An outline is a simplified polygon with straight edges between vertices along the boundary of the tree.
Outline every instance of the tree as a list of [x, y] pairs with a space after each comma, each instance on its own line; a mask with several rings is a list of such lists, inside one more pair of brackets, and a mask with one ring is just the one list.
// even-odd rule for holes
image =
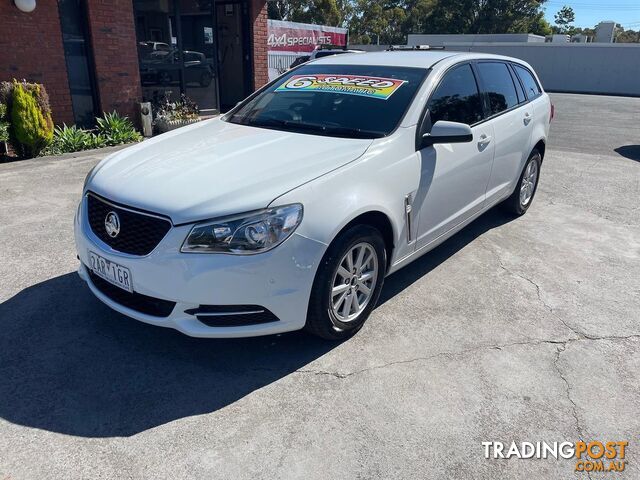
[[561, 34], [566, 34], [571, 35], [575, 28], [571, 25], [575, 20], [575, 14], [572, 8], [565, 5], [554, 15], [555, 23], [557, 26], [557, 32]]
[[544, 36], [550, 35], [554, 32], [551, 25], [544, 17], [544, 13], [540, 12], [536, 18], [531, 22], [529, 26], [528, 33]]
[[426, 27], [424, 31], [428, 33], [490, 34], [497, 33], [529, 33], [536, 26], [541, 26], [541, 7], [545, 0], [439, 0], [436, 4], [425, 23]]
[[344, 26], [349, 28], [351, 43], [365, 43], [396, 44], [406, 42], [407, 34], [414, 33], [488, 34], [495, 33], [535, 33], [541, 35], [551, 34], [551, 27], [545, 19], [541, 8], [546, 0], [282, 0], [270, 0], [268, 4], [269, 18], [312, 23]]
[[631, 29], [625, 30], [619, 23], [616, 26], [615, 43], [640, 43], [640, 31], [635, 31]]
[[347, 23], [351, 8], [351, 2], [347, 0], [275, 0], [267, 2], [268, 16], [271, 19], [336, 26], [341, 26]]
[[373, 43], [378, 43], [386, 45], [404, 43], [406, 40], [406, 32], [405, 23], [407, 19], [407, 13], [403, 6], [403, 2], [398, 0], [387, 0], [372, 2], [365, 0], [355, 0], [354, 7], [354, 14], [349, 26], [350, 30], [350, 36], [352, 43], [358, 43], [360, 39], [365, 39]]

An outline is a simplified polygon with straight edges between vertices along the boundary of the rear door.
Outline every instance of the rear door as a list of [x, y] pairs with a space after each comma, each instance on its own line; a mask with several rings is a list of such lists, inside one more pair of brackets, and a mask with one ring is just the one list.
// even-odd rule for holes
[[428, 101], [426, 116], [419, 132], [426, 133], [439, 120], [453, 121], [471, 125], [473, 140], [467, 143], [438, 144], [421, 149], [418, 153], [421, 164], [421, 174], [420, 185], [412, 204], [419, 209], [418, 224], [417, 248], [427, 245], [452, 229], [482, 209], [494, 154], [493, 128], [490, 122], [483, 122], [484, 114], [480, 92], [472, 67], [468, 62], [453, 67], [446, 72]]
[[[524, 66], [513, 63], [511, 65], [513, 72], [515, 72], [523, 87], [528, 102], [530, 102], [530, 106], [533, 110], [533, 126], [532, 133], [537, 137], [532, 139], [532, 144], [539, 139], [538, 137], [543, 134], [546, 139], [551, 119], [551, 106], [549, 96], [545, 95], [540, 85], [531, 71]], [[536, 128], [538, 131], [536, 136]]]
[[529, 155], [533, 116], [534, 112], [530, 103], [525, 98], [522, 86], [512, 71], [508, 63], [494, 60], [488, 61], [478, 61], [475, 65], [488, 114], [488, 121], [493, 127], [495, 143], [495, 151], [493, 165], [486, 192], [486, 204], [492, 204], [510, 194], [521, 173], [524, 163]]

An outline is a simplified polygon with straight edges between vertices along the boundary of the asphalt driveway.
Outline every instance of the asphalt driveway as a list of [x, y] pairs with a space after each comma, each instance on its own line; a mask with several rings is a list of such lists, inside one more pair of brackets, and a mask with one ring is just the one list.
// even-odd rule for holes
[[486, 460], [483, 455], [482, 441], [629, 441], [626, 471], [615, 478], [640, 479], [640, 99], [555, 94], [556, 116], [536, 200], [527, 215], [515, 220], [493, 210], [432, 252], [386, 280], [381, 303], [359, 335], [341, 344], [327, 343], [299, 333], [242, 340], [202, 340], [138, 323], [110, 310], [94, 298], [75, 273], [77, 266], [72, 237], [72, 220], [85, 174], [105, 152], [0, 164], [0, 479], [45, 478], [375, 478], [542, 479], [580, 477], [572, 460]]

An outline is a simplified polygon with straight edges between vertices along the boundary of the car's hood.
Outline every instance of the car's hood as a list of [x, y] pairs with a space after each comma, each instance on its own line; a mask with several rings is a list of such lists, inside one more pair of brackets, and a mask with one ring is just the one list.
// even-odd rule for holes
[[350, 139], [309, 135], [236, 125], [214, 119], [179, 129], [118, 152], [98, 165], [88, 182], [87, 189], [119, 203], [167, 215], [177, 224], [264, 208], [277, 197], [305, 183], [361, 156], [373, 141], [365, 139]]

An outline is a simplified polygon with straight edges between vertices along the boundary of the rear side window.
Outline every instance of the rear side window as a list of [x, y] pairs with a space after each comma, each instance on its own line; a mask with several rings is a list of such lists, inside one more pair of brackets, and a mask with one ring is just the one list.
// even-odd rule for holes
[[429, 101], [428, 106], [432, 124], [440, 120], [452, 121], [472, 125], [482, 120], [483, 114], [480, 96], [473, 72], [469, 64], [465, 64], [450, 70], [445, 76]]
[[490, 109], [490, 114], [494, 115], [517, 105], [518, 101], [516, 90], [513, 80], [506, 64], [498, 62], [482, 62], [477, 64], [478, 69], [484, 90], [487, 95]]
[[514, 68], [521, 80], [524, 86], [527, 95], [529, 99], [535, 98], [537, 96], [541, 94], [541, 90], [537, 82], [529, 70], [523, 67], [514, 64]]

